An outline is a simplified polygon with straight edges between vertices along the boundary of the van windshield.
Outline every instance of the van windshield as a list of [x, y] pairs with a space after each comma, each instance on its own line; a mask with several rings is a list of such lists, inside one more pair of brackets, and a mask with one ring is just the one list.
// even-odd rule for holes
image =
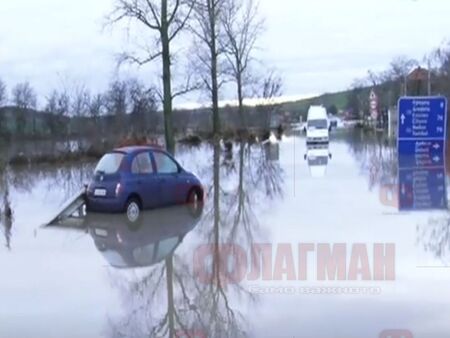
[[117, 172], [125, 155], [121, 153], [107, 153], [109, 154], [105, 154], [99, 162], [95, 170], [96, 173], [101, 172], [105, 174], [113, 174]]
[[328, 125], [327, 120], [323, 119], [319, 119], [321, 120], [309, 120], [308, 123], [308, 128], [323, 129], [327, 129], [328, 127]]

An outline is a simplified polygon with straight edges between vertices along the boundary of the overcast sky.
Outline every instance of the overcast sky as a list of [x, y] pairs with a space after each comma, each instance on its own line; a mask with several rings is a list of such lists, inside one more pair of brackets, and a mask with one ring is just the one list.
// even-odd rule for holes
[[[347, 89], [355, 78], [365, 76], [368, 69], [380, 70], [387, 66], [392, 58], [401, 54], [420, 59], [450, 36], [450, 0], [261, 0], [261, 13], [266, 19], [266, 32], [260, 41], [261, 57], [270, 68], [278, 68], [284, 80], [284, 94], [288, 96], [307, 95]], [[123, 29], [103, 29], [105, 14], [111, 11], [114, 0], [1, 0], [0, 11], [0, 76], [11, 88], [16, 82], [29, 81], [39, 91], [41, 105], [49, 91], [63, 83], [74, 82], [84, 84], [92, 90], [104, 90], [115, 73], [115, 55], [125, 49], [126, 43]], [[152, 69], [141, 69], [141, 78], [152, 83]], [[197, 94], [184, 100], [191, 101], [200, 99]]]

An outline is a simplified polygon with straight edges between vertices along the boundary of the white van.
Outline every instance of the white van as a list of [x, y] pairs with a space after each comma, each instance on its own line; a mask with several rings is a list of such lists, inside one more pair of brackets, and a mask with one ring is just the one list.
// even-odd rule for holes
[[316, 143], [329, 143], [329, 123], [326, 109], [322, 106], [310, 106], [308, 113], [306, 131], [307, 144]]

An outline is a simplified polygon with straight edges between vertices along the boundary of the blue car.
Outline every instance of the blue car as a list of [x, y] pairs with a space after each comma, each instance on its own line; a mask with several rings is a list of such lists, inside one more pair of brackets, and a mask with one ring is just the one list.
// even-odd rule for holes
[[139, 219], [140, 211], [144, 209], [151, 209], [189, 203], [199, 203], [203, 201], [203, 189], [200, 181], [195, 175], [187, 171], [168, 153], [160, 149], [146, 146], [135, 146], [116, 149], [104, 155], [96, 167], [93, 180], [88, 186], [86, 194], [86, 206], [88, 211], [113, 213], [126, 212], [130, 221]]

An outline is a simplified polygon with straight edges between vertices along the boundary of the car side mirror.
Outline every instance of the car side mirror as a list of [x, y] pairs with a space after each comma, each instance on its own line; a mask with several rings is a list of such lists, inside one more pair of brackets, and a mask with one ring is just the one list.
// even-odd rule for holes
[[305, 153], [304, 155], [304, 160], [308, 159], [307, 158], [307, 155]]
[[333, 154], [329, 153], [329, 159], [332, 159], [332, 155]]

